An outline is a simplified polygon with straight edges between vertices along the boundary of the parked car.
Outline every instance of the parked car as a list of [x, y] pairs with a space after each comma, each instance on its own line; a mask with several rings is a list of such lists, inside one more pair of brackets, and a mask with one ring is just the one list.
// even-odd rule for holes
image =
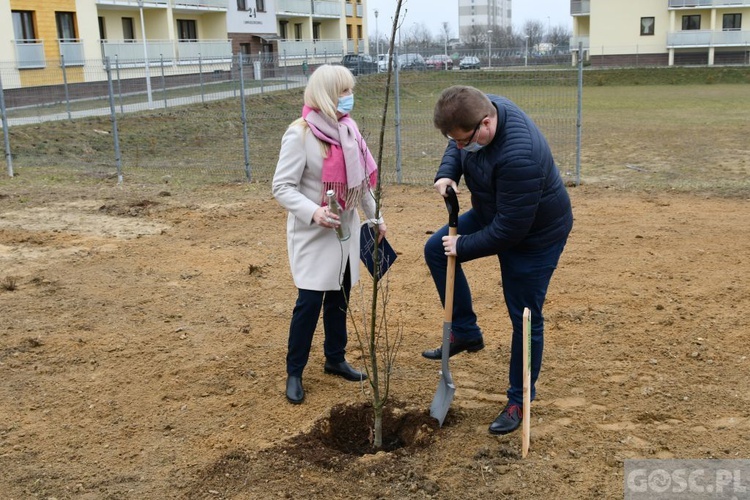
[[378, 60], [378, 72], [385, 72], [388, 70], [388, 66], [390, 59], [390, 58], [389, 54], [378, 54], [377, 58]]
[[346, 54], [342, 59], [341, 64], [348, 68], [354, 76], [375, 73], [378, 71], [378, 62], [373, 59], [369, 54]]
[[475, 56], [465, 56], [460, 60], [459, 65], [459, 70], [470, 69], [480, 69], [480, 63], [479, 59]]
[[453, 60], [448, 56], [443, 54], [439, 54], [428, 57], [425, 61], [427, 69], [436, 70], [453, 70]]
[[399, 70], [425, 70], [426, 66], [424, 58], [420, 54], [410, 53], [398, 55], [397, 61]]

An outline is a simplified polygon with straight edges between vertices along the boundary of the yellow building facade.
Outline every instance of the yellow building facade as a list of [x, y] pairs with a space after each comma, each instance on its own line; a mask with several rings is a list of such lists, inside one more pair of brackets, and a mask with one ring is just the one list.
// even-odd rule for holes
[[0, 62], [5, 88], [24, 87], [48, 84], [106, 80], [104, 61], [120, 65], [124, 73], [142, 74], [146, 66], [167, 65], [172, 73], [195, 71], [187, 67], [201, 62], [209, 70], [212, 65], [226, 66], [232, 58], [231, 42], [227, 36], [227, 0], [44, 0], [0, 0]]
[[613, 2], [609, 0], [572, 0], [573, 36], [570, 47], [576, 54], [580, 43], [583, 47], [585, 57], [593, 65], [630, 65], [634, 64], [679, 65], [750, 64], [750, 0], [665, 0], [658, 2], [651, 0], [630, 0], [626, 2]]

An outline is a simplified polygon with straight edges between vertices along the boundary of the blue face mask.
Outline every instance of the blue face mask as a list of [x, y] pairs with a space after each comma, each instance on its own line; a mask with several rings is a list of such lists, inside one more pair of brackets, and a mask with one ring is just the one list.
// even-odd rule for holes
[[343, 114], [346, 114], [352, 111], [354, 103], [354, 98], [353, 94], [343, 96], [339, 97], [337, 111]]
[[475, 153], [481, 150], [484, 146], [475, 141], [464, 146], [462, 149], [470, 153]]

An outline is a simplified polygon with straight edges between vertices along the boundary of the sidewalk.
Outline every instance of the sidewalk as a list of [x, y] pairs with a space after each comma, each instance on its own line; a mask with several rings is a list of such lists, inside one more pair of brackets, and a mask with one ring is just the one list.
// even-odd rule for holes
[[[166, 109], [186, 105], [228, 99], [234, 99], [239, 97], [239, 89], [212, 93], [166, 99], [153, 99], [154, 92], [152, 92], [152, 101], [150, 106], [148, 102], [141, 102], [122, 105], [115, 104], [115, 111], [119, 114], [151, 110]], [[52, 121], [61, 121], [80, 118], [111, 115], [111, 107], [98, 107], [94, 108], [67, 112], [59, 112], [14, 118], [10, 118], [10, 114], [6, 108], [8, 127], [42, 123]], [[300, 76], [284, 79], [270, 79], [264, 81], [273, 81], [273, 84], [245, 89], [245, 96], [249, 95], [288, 90], [288, 89], [302, 87], [306, 84], [306, 77]], [[2, 123], [0, 123], [0, 129], [2, 129]]]

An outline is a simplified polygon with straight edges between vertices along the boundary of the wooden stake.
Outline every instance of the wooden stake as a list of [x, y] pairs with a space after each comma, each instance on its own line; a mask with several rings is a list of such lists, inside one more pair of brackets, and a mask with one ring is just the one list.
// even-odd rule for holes
[[522, 458], [526, 458], [529, 449], [530, 441], [530, 416], [531, 394], [531, 314], [529, 308], [524, 308], [523, 317], [523, 399], [522, 434]]

